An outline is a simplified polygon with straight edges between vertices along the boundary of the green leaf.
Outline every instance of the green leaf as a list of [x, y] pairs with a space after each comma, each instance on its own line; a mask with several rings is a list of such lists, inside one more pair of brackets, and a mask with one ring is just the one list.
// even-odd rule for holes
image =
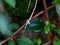
[[51, 28], [53, 31], [56, 27], [54, 24], [51, 24]]
[[60, 0], [55, 0], [51, 3], [54, 4], [60, 3]]
[[25, 29], [28, 30], [29, 30], [33, 31], [38, 32], [42, 30], [44, 30], [44, 25], [42, 21], [43, 20], [38, 19], [40, 18], [36, 18], [32, 20], [31, 19], [30, 24], [27, 25]]
[[44, 31], [47, 35], [49, 33], [50, 29], [50, 27], [46, 26], [44, 27]]
[[15, 45], [15, 42], [13, 40], [9, 40], [8, 43], [8, 45]]
[[4, 35], [6, 35], [11, 36], [12, 34], [12, 33], [9, 27], [10, 21], [10, 20], [5, 14], [1, 13], [0, 14], [0, 32]]
[[58, 3], [57, 2], [57, 0], [55, 0], [51, 3], [54, 4]]
[[27, 37], [24, 37], [22, 36], [16, 39], [17, 45], [34, 45], [32, 41]]
[[42, 44], [41, 43], [41, 39], [39, 37], [37, 40], [38, 45]]
[[15, 23], [11, 23], [13, 24], [10, 24], [10, 27], [12, 31], [17, 30], [19, 28], [19, 24]]
[[[24, 18], [22, 17], [26, 18], [28, 15], [29, 17], [29, 15], [31, 11], [34, 6], [35, 0], [31, 0], [31, 4], [28, 12], [27, 11], [29, 0], [16, 0], [16, 6], [15, 4], [16, 8], [14, 9], [11, 7], [7, 7], [9, 6], [5, 4], [7, 3], [4, 4], [7, 11], [11, 16], [11, 12], [13, 9], [15, 14], [13, 15], [21, 17]], [[10, 1], [12, 0], [8, 0]]]
[[46, 20], [45, 24], [46, 26], [50, 26], [51, 24], [52, 23], [48, 20]]
[[33, 38], [32, 40], [34, 44], [35, 45], [36, 45], [36, 43], [39, 45], [41, 44], [41, 39], [39, 38], [35, 39], [37, 38]]
[[16, 4], [15, 0], [5, 0], [5, 2], [9, 4], [11, 7], [15, 8], [15, 4]]
[[30, 40], [32, 40], [34, 44], [35, 45], [36, 45], [36, 39], [34, 38]]
[[54, 38], [54, 45], [60, 45], [60, 40], [58, 38]]
[[46, 20], [44, 28], [44, 31], [47, 35], [49, 33], [51, 26], [51, 22], [48, 20]]
[[60, 26], [58, 26], [54, 31], [59, 34], [60, 34]]

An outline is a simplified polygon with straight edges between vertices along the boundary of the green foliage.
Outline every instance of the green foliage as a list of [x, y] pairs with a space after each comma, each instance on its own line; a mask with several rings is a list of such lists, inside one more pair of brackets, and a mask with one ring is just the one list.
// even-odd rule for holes
[[46, 20], [44, 28], [44, 31], [47, 35], [49, 33], [51, 25], [51, 22], [48, 20]]
[[30, 40], [32, 40], [34, 44], [35, 45], [36, 45], [36, 39], [34, 38]]
[[56, 26], [53, 24], [48, 20], [46, 20], [44, 28], [44, 31], [47, 35], [50, 31], [51, 29], [52, 31], [56, 29]]
[[58, 34], [60, 34], [60, 26], [56, 27], [56, 29], [54, 31]]
[[44, 32], [47, 34], [51, 31], [49, 30], [53, 30], [57, 27], [53, 24], [50, 24], [52, 23], [48, 20], [46, 20], [44, 28]]
[[10, 22], [10, 18], [8, 17], [4, 14], [0, 13], [0, 32], [4, 35], [6, 35], [11, 36], [12, 34], [12, 33], [9, 27]]
[[39, 37], [37, 40], [37, 44], [40, 45], [41, 43], [41, 39]]
[[[5, 7], [8, 13], [11, 15], [13, 9], [14, 15], [15, 16], [25, 17], [28, 16], [32, 9], [34, 5], [35, 1], [36, 0], [31, 0], [31, 5], [30, 3], [29, 11], [28, 8], [29, 0], [23, 0], [25, 1], [21, 0], [16, 0], [16, 3], [15, 7], [17, 8], [14, 9], [10, 7], [5, 3], [4, 4]], [[26, 11], [28, 10], [28, 12]], [[10, 1], [11, 0], [9, 0], [9, 1]]]
[[51, 24], [52, 23], [48, 20], [46, 20], [45, 24], [46, 26], [50, 26]]
[[34, 45], [32, 41], [27, 37], [24, 37], [22, 36], [16, 39], [17, 45]]
[[28, 24], [25, 28], [26, 30], [30, 30], [33, 31], [38, 32], [42, 30], [44, 30], [44, 25], [42, 21], [43, 20], [38, 19], [40, 18], [36, 18], [32, 20], [31, 19], [30, 24]]
[[[29, 9], [28, 9], [29, 0], [24, 0], [24, 1], [23, 0], [4, 0], [6, 3], [4, 3], [5, 7], [6, 7], [9, 14], [14, 13], [15, 16], [20, 16], [23, 17], [29, 14], [33, 7], [34, 3], [35, 3], [35, 0], [31, 0], [31, 3]], [[56, 28], [56, 26], [54, 24], [51, 24], [51, 22], [49, 20], [46, 20], [45, 24], [42, 22], [42, 20], [39, 19], [39, 18], [36, 18], [30, 21], [30, 24], [27, 25], [26, 28], [25, 28], [26, 30], [34, 31], [34, 32], [41, 32], [41, 31], [44, 31], [47, 35], [51, 29], [54, 31], [56, 31], [54, 32], [55, 33], [55, 32], [57, 33], [60, 34], [60, 27], [58, 27]], [[11, 36], [12, 35], [12, 31], [14, 31], [17, 30], [19, 28], [19, 25], [16, 23], [11, 24], [9, 28], [10, 20], [5, 16], [5, 14], [0, 13], [0, 32], [5, 35]], [[26, 37], [24, 37], [22, 36], [16, 39], [16, 43], [17, 43], [17, 45], [36, 45], [36, 39], [33, 39], [33, 41]], [[53, 4], [58, 4], [58, 5], [56, 5], [57, 6], [56, 8], [59, 10], [57, 12], [60, 12], [60, 6], [59, 5], [60, 5], [60, 0], [55, 0], [52, 2]], [[54, 38], [54, 45], [60, 45], [60, 40], [58, 38]], [[8, 45], [16, 45], [15, 42], [13, 40], [10, 40], [7, 42], [8, 43]], [[49, 15], [52, 15], [53, 18], [53, 15], [52, 12], [55, 12], [53, 10], [49, 10], [50, 12], [49, 12]], [[40, 45], [41, 42], [41, 39], [39, 38], [37, 40], [38, 45]], [[2, 2], [2, 0], [0, 0], [0, 4]], [[3, 45], [7, 45], [7, 44], [3, 44]], [[5, 4], [7, 3], [8, 5]], [[10, 6], [7, 6], [10, 5]], [[12, 9], [15, 8], [15, 9]], [[28, 12], [27, 9], [28, 9]], [[13, 13], [12, 10], [13, 10]], [[12, 8], [12, 7], [14, 7]], [[58, 8], [57, 7], [58, 7]]]
[[55, 37], [54, 40], [54, 45], [60, 45], [60, 40], [59, 39]]
[[3, 0], [11, 6], [11, 7], [15, 8], [16, 1], [14, 0]]
[[8, 43], [8, 45], [16, 45], [14, 41], [13, 40], [9, 40]]
[[50, 27], [46, 26], [44, 27], [44, 31], [47, 35], [49, 33], [50, 29]]
[[51, 23], [51, 28], [53, 31], [56, 27], [56, 25], [52, 24]]
[[60, 0], [55, 0], [51, 3], [54, 4], [60, 3]]
[[10, 24], [11, 30], [13, 31], [18, 29], [19, 28], [19, 24], [15, 23], [11, 23], [13, 24]]
[[15, 14], [18, 16], [24, 17], [24, 16], [28, 15], [33, 7], [33, 6], [35, 2], [35, 0], [31, 0], [31, 5], [30, 3], [29, 11], [27, 12], [29, 1], [30, 0], [23, 0], [25, 1], [21, 0], [17, 0], [16, 3], [17, 1], [16, 7], [17, 7], [15, 11]]
[[41, 39], [39, 38], [35, 39], [37, 38], [33, 38], [32, 40], [34, 44], [35, 45], [36, 45], [36, 43], [39, 45], [41, 44]]

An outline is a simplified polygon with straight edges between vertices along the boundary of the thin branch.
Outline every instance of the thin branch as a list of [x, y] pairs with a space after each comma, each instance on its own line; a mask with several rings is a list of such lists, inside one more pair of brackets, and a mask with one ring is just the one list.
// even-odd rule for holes
[[35, 10], [37, 5], [37, 1], [39, 0], [36, 0], [35, 5], [35, 6], [29, 19], [30, 20], [31, 20]]
[[36, 0], [34, 8], [29, 19], [27, 20], [26, 25], [26, 27], [28, 23], [29, 25], [30, 20], [31, 20], [35, 10], [37, 5], [37, 1], [39, 0]]
[[31, 4], [31, 0], [29, 0], [27, 11], [28, 12]]
[[[25, 24], [24, 24], [15, 32], [14, 32], [12, 36], [7, 38], [1, 42], [0, 41], [0, 45], [4, 44], [6, 42], [11, 39], [11, 37], [15, 36], [17, 33], [18, 33], [24, 28]], [[34, 16], [31, 18], [33, 19], [37, 17], [41, 14], [45, 12], [42, 10], [42, 11], [38, 13]], [[48, 11], [49, 9], [55, 7], [53, 6], [55, 5], [51, 6], [48, 8], [47, 9]]]
[[[43, 0], [44, 7], [47, 20], [49, 20], [48, 12], [47, 9], [46, 0]], [[53, 35], [51, 31], [51, 29], [49, 35], [51, 40], [52, 36], [53, 38]], [[52, 45], [53, 45], [53, 41], [52, 40]], [[48, 45], [50, 43], [45, 44]], [[50, 34], [51, 32], [51, 36]]]
[[46, 18], [49, 19], [47, 8], [46, 1], [47, 0], [43, 0], [44, 9], [45, 9]]
[[[41, 11], [34, 16], [33, 18], [35, 18], [45, 12], [43, 10]], [[51, 6], [46, 9], [48, 10], [52, 8], [56, 6], [54, 5]]]

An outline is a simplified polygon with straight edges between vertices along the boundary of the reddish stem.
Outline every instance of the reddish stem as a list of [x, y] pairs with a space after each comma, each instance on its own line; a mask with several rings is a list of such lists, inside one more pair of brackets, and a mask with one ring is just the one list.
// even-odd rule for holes
[[[54, 37], [52, 33], [52, 31], [49, 32], [50, 38], [52, 40], [55, 38]], [[54, 45], [54, 42], [52, 41], [51, 44], [52, 45]]]
[[[9, 37], [4, 40], [1, 42], [0, 41], [0, 45], [4, 44], [6, 42], [11, 39], [11, 37], [13, 37], [14, 36], [24, 28], [25, 24], [23, 24], [17, 31], [13, 33], [13, 36]], [[42, 11], [38, 13], [34, 16], [31, 18], [33, 19], [37, 17], [43, 13], [44, 13], [43, 9]], [[47, 9], [48, 11], [49, 9], [55, 7], [53, 6], [55, 5], [51, 6], [48, 8]]]
[[47, 8], [46, 2], [47, 1], [43, 0], [44, 9], [45, 9], [46, 18], [49, 19]]
[[[41, 11], [34, 16], [32, 17], [35, 18], [44, 13], [44, 10]], [[46, 9], [48, 10], [52, 8], [56, 6], [54, 5], [51, 6]]]
[[[43, 0], [44, 7], [46, 15], [47, 20], [49, 20], [48, 12], [47, 9], [46, 0]], [[53, 38], [53, 35], [51, 30], [49, 34], [50, 36], [51, 41]], [[53, 42], [54, 41], [52, 41], [52, 45], [54, 45]]]

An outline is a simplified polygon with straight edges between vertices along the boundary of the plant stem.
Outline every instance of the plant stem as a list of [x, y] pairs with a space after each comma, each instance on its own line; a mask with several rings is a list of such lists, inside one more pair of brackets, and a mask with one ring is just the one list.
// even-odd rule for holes
[[[48, 12], [47, 9], [46, 0], [43, 0], [43, 3], [44, 7], [47, 20], [49, 20]], [[53, 35], [51, 29], [49, 35], [51, 40], [52, 38], [53, 40]], [[52, 40], [52, 45], [54, 45], [53, 42]]]
[[30, 17], [29, 18], [26, 23], [26, 27], [27, 25], [28, 23], [29, 25], [30, 20], [31, 20], [35, 10], [37, 5], [37, 1], [39, 0], [36, 0], [35, 5]]
[[[13, 33], [13, 36], [9, 37], [8, 37], [4, 40], [1, 42], [0, 41], [0, 45], [4, 44], [6, 42], [12, 38], [10, 37], [13, 37], [18, 33], [24, 28], [25, 24], [23, 24], [17, 31]], [[43, 10], [41, 11], [31, 18], [33, 19], [37, 17], [43, 13], [45, 12]], [[51, 8], [56, 7], [54, 6], [55, 5], [51, 6], [48, 8], [46, 9], [49, 10]]]
[[43, 0], [43, 3], [44, 7], [47, 20], [49, 20], [49, 18], [47, 8], [46, 2], [47, 1]]
[[28, 12], [31, 4], [31, 0], [29, 0], [27, 11]]
[[[52, 31], [49, 32], [50, 38], [50, 40], [52, 40], [54, 39], [54, 37], [52, 33]], [[51, 43], [51, 45], [54, 45], [53, 40]]]

